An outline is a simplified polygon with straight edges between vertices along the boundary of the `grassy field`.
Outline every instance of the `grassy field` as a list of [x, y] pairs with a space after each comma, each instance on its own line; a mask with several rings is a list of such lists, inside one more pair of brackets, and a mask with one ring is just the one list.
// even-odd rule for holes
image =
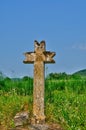
[[[81, 78], [75, 79], [76, 78], [72, 79], [58, 79], [60, 80], [54, 79], [46, 79], [45, 84], [45, 108], [46, 122], [50, 122], [57, 123], [61, 124], [61, 125], [64, 129], [65, 130], [86, 130], [86, 80], [85, 78]], [[28, 105], [28, 110], [30, 114], [31, 117], [32, 113], [32, 106], [33, 98], [32, 100], [33, 84], [33, 79], [31, 78], [25, 77], [22, 79], [18, 80], [14, 80], [7, 78], [4, 79], [0, 81], [0, 124], [5, 126], [6, 127], [14, 127], [14, 122], [13, 118], [17, 112], [19, 112], [23, 110], [26, 105]]]

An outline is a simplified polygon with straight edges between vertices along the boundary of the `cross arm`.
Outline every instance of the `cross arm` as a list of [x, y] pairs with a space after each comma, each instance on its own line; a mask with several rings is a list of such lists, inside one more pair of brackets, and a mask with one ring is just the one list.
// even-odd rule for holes
[[35, 59], [35, 53], [33, 52], [28, 52], [24, 53], [24, 54], [26, 58], [26, 59], [22, 62], [27, 64], [30, 63], [34, 63]]
[[44, 62], [47, 63], [55, 63], [55, 60], [52, 58], [57, 54], [54, 52], [46, 51], [44, 52], [43, 52], [45, 56], [45, 58]]

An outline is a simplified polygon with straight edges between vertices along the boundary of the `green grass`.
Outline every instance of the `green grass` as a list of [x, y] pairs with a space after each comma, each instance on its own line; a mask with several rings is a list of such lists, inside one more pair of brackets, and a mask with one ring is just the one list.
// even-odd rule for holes
[[9, 127], [15, 127], [14, 123], [14, 119], [13, 121], [15, 115], [17, 115], [15, 114], [21, 111], [24, 109], [25, 105], [28, 105], [29, 109], [28, 108], [28, 112], [32, 113], [32, 97], [26, 96], [22, 96], [16, 94], [16, 92], [14, 96], [14, 94], [9, 94], [7, 93], [1, 96], [0, 97], [0, 124], [8, 128]]
[[66, 93], [65, 91], [63, 92], [57, 90], [53, 92], [52, 95], [53, 98], [51, 98], [51, 101], [47, 102], [46, 105], [46, 110], [47, 120], [49, 120], [53, 122], [57, 122], [61, 124], [65, 130], [85, 130], [86, 128], [86, 98], [84, 94], [78, 95], [74, 93]]
[[[46, 122], [50, 122], [62, 124], [60, 125], [66, 130], [86, 130], [86, 79], [76, 79], [78, 80], [72, 79], [64, 80], [60, 79], [62, 80], [46, 80], [45, 85], [45, 108]], [[9, 79], [2, 81], [1, 82], [0, 87], [1, 85], [0, 92], [0, 124], [4, 125], [6, 127], [14, 127], [14, 123], [13, 119], [16, 113], [17, 113], [23, 110], [26, 104], [28, 105], [28, 110], [30, 114], [31, 117], [32, 113], [32, 93], [33, 89], [32, 84], [33, 83], [32, 79], [26, 79], [25, 77], [25, 79], [17, 81], [13, 81]]]

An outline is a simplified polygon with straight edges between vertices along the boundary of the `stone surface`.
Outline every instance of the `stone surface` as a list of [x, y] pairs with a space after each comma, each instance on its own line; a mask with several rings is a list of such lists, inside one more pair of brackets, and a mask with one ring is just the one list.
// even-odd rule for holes
[[43, 124], [45, 125], [37, 124], [35, 125], [29, 126], [29, 129], [32, 130], [48, 130], [49, 126], [48, 128], [48, 125]]
[[28, 124], [28, 120], [29, 116], [28, 112], [20, 112], [19, 114], [18, 112], [14, 118], [15, 127], [26, 125]]
[[55, 124], [51, 123], [53, 124], [45, 124], [41, 125], [39, 124], [33, 125], [29, 125], [22, 127], [23, 126], [19, 126], [15, 128], [10, 128], [8, 129], [0, 125], [0, 130], [63, 130], [59, 124]]
[[45, 63], [55, 63], [55, 61], [53, 59], [54, 55], [55, 57], [55, 52], [46, 51], [46, 48], [45, 41], [41, 41], [40, 44], [36, 41], [34, 41], [34, 52], [27, 52], [25, 53], [26, 59], [25, 58], [24, 63], [34, 63], [34, 84], [33, 99], [33, 113], [32, 124], [41, 124], [45, 122], [44, 106], [44, 91], [45, 81], [44, 83], [45, 79]]

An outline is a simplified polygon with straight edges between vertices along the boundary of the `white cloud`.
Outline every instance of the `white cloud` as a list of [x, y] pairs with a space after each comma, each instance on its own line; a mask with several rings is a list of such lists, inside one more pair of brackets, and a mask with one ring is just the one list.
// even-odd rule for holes
[[71, 47], [74, 49], [78, 49], [81, 50], [86, 51], [86, 43], [80, 43], [78, 44], [79, 43], [75, 44]]

